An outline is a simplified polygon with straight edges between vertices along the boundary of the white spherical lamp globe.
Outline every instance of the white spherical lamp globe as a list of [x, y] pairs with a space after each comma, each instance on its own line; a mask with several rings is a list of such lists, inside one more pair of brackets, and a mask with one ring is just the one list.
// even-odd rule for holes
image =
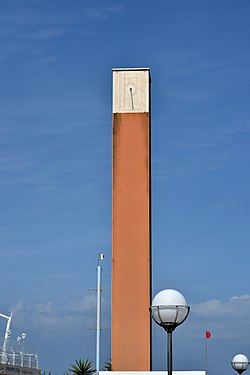
[[184, 321], [187, 317], [190, 309], [184, 296], [179, 292], [175, 290], [171, 289], [167, 289], [158, 293], [154, 298], [152, 302], [151, 310], [152, 316], [156, 323], [163, 327], [166, 331], [167, 329], [173, 330]]
[[233, 368], [240, 374], [248, 368], [249, 363], [248, 359], [245, 355], [241, 354], [238, 354], [233, 358], [231, 363]]

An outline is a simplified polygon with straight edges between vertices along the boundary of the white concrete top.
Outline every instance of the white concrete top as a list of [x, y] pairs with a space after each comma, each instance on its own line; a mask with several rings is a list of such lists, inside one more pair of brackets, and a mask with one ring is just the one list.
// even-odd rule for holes
[[123, 69], [113, 69], [113, 113], [117, 113], [144, 112], [149, 113], [150, 107], [150, 72], [148, 68], [125, 68]]

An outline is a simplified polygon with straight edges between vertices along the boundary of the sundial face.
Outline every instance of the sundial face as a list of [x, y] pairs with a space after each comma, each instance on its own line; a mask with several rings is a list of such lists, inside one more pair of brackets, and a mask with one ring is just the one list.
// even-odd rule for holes
[[145, 69], [146, 70], [113, 70], [113, 113], [141, 112], [149, 112], [149, 85], [150, 83], [149, 70]]

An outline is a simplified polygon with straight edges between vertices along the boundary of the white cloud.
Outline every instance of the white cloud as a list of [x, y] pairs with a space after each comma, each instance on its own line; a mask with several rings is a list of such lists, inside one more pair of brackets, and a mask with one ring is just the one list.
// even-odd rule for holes
[[[81, 330], [85, 328], [95, 328], [96, 310], [96, 298], [95, 294], [87, 294], [82, 297], [69, 302], [66, 306], [59, 306], [50, 301], [44, 303], [30, 304], [26, 304], [23, 302], [19, 302], [10, 308], [13, 313], [13, 321], [16, 327], [26, 329], [24, 326], [28, 324], [29, 329], [37, 329], [42, 331], [46, 334], [61, 332], [73, 332]], [[109, 320], [110, 314], [110, 308], [108, 311], [102, 322], [103, 326], [110, 326]], [[103, 298], [102, 305], [110, 305], [109, 298]]]
[[209, 316], [213, 317], [218, 316], [227, 316], [231, 315], [238, 316], [244, 316], [249, 314], [250, 302], [250, 295], [232, 296], [228, 301], [224, 302], [219, 300], [211, 300], [197, 304], [192, 305], [192, 312], [195, 314]]
[[244, 294], [245, 295], [234, 296], [225, 301], [218, 300], [214, 299], [191, 305], [190, 314], [190, 324], [188, 328], [189, 335], [193, 337], [200, 337], [205, 331], [207, 329], [212, 331], [212, 337], [218, 339], [238, 339], [247, 340], [250, 327], [250, 317], [249, 313], [250, 309], [250, 295]]
[[235, 296], [231, 298], [231, 301], [236, 300], [240, 300], [249, 301], [250, 299], [250, 295], [245, 294], [240, 296]]
[[218, 300], [211, 300], [209, 301], [208, 301], [198, 304], [192, 306], [192, 312], [196, 314], [204, 315], [208, 315], [208, 316], [216, 314], [216, 315], [220, 315], [224, 309], [223, 302]]

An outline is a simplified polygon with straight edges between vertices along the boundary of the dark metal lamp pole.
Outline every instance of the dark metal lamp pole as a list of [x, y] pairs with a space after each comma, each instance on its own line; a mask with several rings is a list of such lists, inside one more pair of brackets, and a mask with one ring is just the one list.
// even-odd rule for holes
[[168, 362], [168, 375], [172, 375], [172, 330], [170, 329], [167, 330], [168, 344], [168, 356], [167, 354]]

